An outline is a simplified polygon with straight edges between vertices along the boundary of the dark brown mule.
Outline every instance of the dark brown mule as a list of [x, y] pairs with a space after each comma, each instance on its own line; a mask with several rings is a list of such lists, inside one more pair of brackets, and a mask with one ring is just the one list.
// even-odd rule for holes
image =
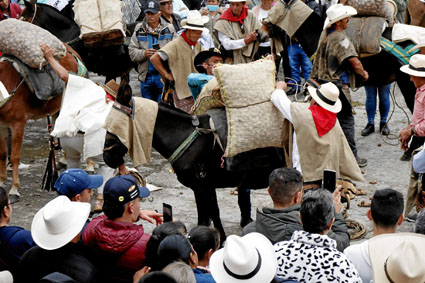
[[[10, 94], [16, 88], [15, 93], [4, 106], [0, 108], [0, 184], [3, 184], [7, 177], [6, 164], [8, 152], [7, 149], [7, 128], [10, 127], [12, 134], [12, 144], [10, 161], [13, 169], [12, 178], [12, 186], [9, 195], [20, 196], [18, 191], [20, 184], [18, 170], [18, 166], [20, 162], [20, 155], [26, 121], [29, 119], [37, 119], [45, 117], [49, 114], [53, 114], [59, 111], [61, 105], [62, 95], [57, 96], [47, 101], [42, 101], [36, 98], [35, 94], [31, 93], [25, 82], [21, 84], [22, 78], [15, 70], [9, 62], [0, 62], [0, 80], [4, 85]], [[67, 70], [76, 73], [78, 72], [78, 64], [73, 54], [77, 54], [67, 45], [67, 55], [59, 61]]]

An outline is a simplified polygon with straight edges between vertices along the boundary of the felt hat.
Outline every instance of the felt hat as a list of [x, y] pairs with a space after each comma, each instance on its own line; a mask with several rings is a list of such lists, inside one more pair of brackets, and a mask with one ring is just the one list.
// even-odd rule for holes
[[345, 18], [350, 17], [351, 17], [357, 14], [357, 13], [356, 9], [350, 6], [343, 5], [339, 3], [331, 6], [326, 10], [327, 17], [324, 24], [324, 29], [331, 27], [331, 25]]
[[139, 186], [136, 180], [133, 176], [129, 175], [118, 175], [108, 180], [105, 184], [103, 193], [105, 199], [107, 198], [112, 201], [119, 203], [125, 204], [137, 198], [137, 197], [144, 198], [150, 196], [150, 191], [145, 187]]
[[373, 275], [373, 282], [380, 282], [384, 283], [389, 282], [425, 282], [425, 255], [424, 251], [425, 243], [425, 235], [413, 233], [393, 233], [387, 234], [379, 235], [370, 239], [368, 243], [369, 249], [369, 254], [371, 262]]
[[100, 187], [103, 183], [103, 177], [100, 175], [91, 175], [87, 174], [84, 170], [80, 169], [68, 169], [62, 172], [57, 180], [54, 185], [54, 187], [60, 195], [65, 195], [69, 197], [73, 197], [78, 194], [80, 194], [83, 190], [87, 189], [92, 189]]
[[410, 75], [420, 77], [425, 77], [425, 55], [421, 54], [414, 54], [410, 59], [409, 64], [405, 65], [400, 68], [401, 71]]
[[234, 235], [228, 237], [223, 248], [215, 252], [210, 259], [210, 268], [212, 276], [217, 283], [232, 283], [245, 282], [249, 283], [266, 282], [270, 282], [276, 274], [277, 262], [273, 246], [269, 240], [264, 235], [254, 232], [241, 237]]
[[207, 30], [203, 25], [209, 21], [209, 18], [206, 16], [202, 16], [198, 10], [191, 10], [189, 11], [188, 11], [186, 19], [185, 19], [181, 21], [182, 29], [200, 30], [206, 32], [208, 32], [208, 28]]
[[196, 70], [200, 73], [206, 73], [206, 71], [202, 65], [203, 62], [209, 58], [213, 56], [217, 56], [222, 58], [224, 57], [222, 53], [216, 48], [211, 48], [211, 49], [204, 51], [201, 52], [196, 55], [194, 59], [194, 63]]
[[336, 113], [340, 112], [342, 106], [341, 102], [339, 98], [339, 90], [334, 83], [329, 82], [319, 86], [317, 89], [311, 86], [308, 87], [308, 90], [313, 99], [322, 107], [327, 110], [331, 112]]
[[90, 203], [82, 202], [77, 202], [71, 201], [67, 196], [59, 196], [49, 202], [35, 214], [32, 222], [31, 233], [34, 242], [40, 247], [47, 250], [55, 250], [67, 244], [76, 236], [80, 233], [88, 218], [91, 208]]
[[119, 86], [119, 84], [114, 81], [116, 80], [111, 80], [106, 84], [101, 86], [105, 91], [107, 93], [111, 95], [116, 98], [118, 92]]

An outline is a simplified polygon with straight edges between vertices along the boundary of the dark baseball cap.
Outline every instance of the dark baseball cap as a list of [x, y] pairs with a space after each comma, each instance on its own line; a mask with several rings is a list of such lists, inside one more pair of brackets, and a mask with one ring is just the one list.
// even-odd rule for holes
[[146, 12], [150, 12], [154, 14], [158, 13], [161, 9], [159, 2], [155, 1], [151, 1], [153, 0], [149, 1], [148, 2], [145, 10], [145, 14]]
[[124, 204], [130, 202], [138, 197], [142, 198], [150, 196], [150, 191], [145, 187], [139, 187], [136, 181], [133, 176], [129, 175], [118, 175], [108, 180], [105, 185], [103, 193], [105, 198], [112, 200], [114, 200], [118, 203], [122, 203]]
[[80, 169], [68, 169], [61, 173], [61, 174], [55, 183], [54, 187], [60, 195], [65, 195], [69, 197], [73, 197], [78, 194], [79, 194], [84, 190], [88, 188], [92, 189], [100, 187], [103, 183], [103, 177], [100, 175], [91, 175], [87, 174], [84, 170]]

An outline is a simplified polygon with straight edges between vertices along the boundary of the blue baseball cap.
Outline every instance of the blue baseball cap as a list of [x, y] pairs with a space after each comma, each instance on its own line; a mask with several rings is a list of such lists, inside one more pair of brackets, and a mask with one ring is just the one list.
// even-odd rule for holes
[[132, 175], [118, 175], [108, 180], [105, 184], [103, 193], [105, 198], [112, 200], [114, 200], [118, 203], [122, 203], [124, 204], [130, 202], [138, 197], [143, 198], [150, 196], [150, 191], [145, 187], [139, 187], [137, 182]]
[[103, 183], [103, 177], [100, 175], [91, 175], [87, 174], [84, 170], [80, 169], [68, 169], [61, 173], [61, 174], [57, 180], [54, 185], [55, 188], [60, 195], [65, 195], [71, 198], [80, 193], [87, 188], [92, 189], [100, 187]]

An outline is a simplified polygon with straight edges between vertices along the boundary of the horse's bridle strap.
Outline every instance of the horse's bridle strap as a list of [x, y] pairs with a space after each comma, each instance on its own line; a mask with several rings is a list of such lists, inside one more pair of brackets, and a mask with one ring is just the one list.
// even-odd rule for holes
[[200, 134], [200, 133], [197, 128], [196, 128], [179, 146], [168, 159], [168, 160], [171, 165], [182, 156], [186, 149], [190, 147], [190, 146], [196, 139]]

